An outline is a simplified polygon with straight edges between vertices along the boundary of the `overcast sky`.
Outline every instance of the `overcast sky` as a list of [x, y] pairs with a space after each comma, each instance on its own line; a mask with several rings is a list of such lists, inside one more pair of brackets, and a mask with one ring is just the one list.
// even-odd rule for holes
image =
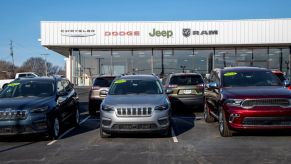
[[40, 21], [44, 20], [49, 21], [121, 21], [143, 21], [154, 20], [158, 21], [185, 20], [218, 20], [241, 19], [255, 19], [278, 18], [291, 18], [291, 0], [201, 0], [114, 0], [1, 0], [0, 5], [0, 60], [4, 60], [11, 61], [9, 46], [9, 41], [13, 39], [15, 60], [16, 65], [20, 65], [28, 58], [34, 56], [40, 57], [40, 54], [49, 53], [48, 61], [63, 67], [65, 62], [63, 56], [42, 47], [38, 41], [40, 37]]

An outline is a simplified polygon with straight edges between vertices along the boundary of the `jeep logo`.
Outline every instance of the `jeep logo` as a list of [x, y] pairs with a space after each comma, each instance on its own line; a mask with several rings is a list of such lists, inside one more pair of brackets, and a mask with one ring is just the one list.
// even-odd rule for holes
[[163, 31], [157, 30], [154, 28], [152, 32], [149, 33], [149, 36], [153, 37], [157, 36], [155, 37], [165, 37], [169, 38], [173, 36], [173, 31], [171, 30], [161, 30]]

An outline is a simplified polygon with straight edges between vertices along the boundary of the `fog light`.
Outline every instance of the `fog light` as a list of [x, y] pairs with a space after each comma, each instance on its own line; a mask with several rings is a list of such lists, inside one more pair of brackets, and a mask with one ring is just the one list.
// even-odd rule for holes
[[240, 114], [232, 114], [234, 113], [230, 114], [229, 121], [231, 124], [233, 122], [235, 118], [239, 118], [240, 116]]
[[165, 119], [159, 119], [158, 122], [160, 125], [167, 125], [169, 122], [167, 118], [163, 118]]
[[102, 125], [107, 126], [109, 126], [110, 125], [112, 121], [109, 119], [102, 119]]

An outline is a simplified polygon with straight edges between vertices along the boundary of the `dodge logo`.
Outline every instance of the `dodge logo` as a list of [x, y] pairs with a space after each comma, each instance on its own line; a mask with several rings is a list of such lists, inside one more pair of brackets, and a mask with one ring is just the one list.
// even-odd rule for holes
[[191, 29], [187, 28], [183, 28], [183, 36], [188, 37], [189, 37], [191, 33]]

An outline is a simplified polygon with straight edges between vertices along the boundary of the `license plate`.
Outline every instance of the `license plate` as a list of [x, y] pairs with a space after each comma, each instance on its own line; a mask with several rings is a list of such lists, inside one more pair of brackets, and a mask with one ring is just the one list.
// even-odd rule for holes
[[186, 94], [191, 94], [192, 92], [192, 90], [184, 90], [183, 93]]

